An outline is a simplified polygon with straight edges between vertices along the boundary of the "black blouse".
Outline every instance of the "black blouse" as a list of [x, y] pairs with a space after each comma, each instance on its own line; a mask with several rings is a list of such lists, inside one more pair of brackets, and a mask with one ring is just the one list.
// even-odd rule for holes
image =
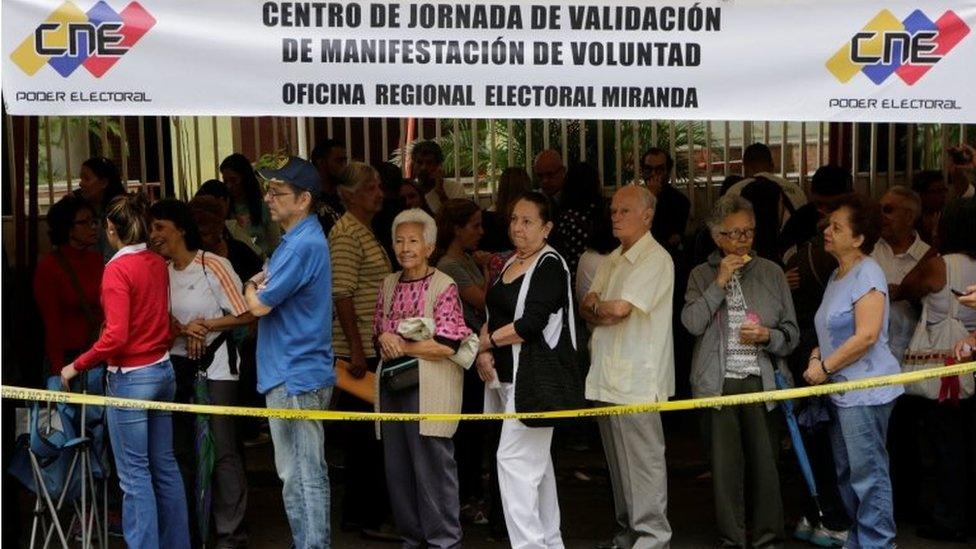
[[[550, 315], [567, 306], [568, 292], [566, 273], [559, 258], [553, 255], [541, 258], [532, 275], [522, 317], [514, 322], [515, 331], [525, 341], [541, 340], [544, 329], [548, 323]], [[520, 290], [526, 276], [522, 275], [510, 283], [505, 283], [501, 277], [486, 293], [486, 307], [489, 313], [488, 330], [492, 332], [512, 322]], [[510, 345], [492, 350], [497, 374], [501, 382], [513, 382], [513, 360]]]

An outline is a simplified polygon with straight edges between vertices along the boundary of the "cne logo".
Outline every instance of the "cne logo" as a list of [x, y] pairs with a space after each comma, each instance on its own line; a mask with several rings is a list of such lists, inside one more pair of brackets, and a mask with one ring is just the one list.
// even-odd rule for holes
[[156, 21], [149, 12], [137, 2], [130, 2], [121, 12], [117, 12], [104, 1], [99, 1], [85, 13], [71, 1], [66, 1], [51, 13], [11, 54], [11, 60], [27, 74], [32, 76], [48, 64], [63, 77], [67, 78], [80, 66], [84, 66], [94, 77], [100, 78], [154, 26]]
[[934, 22], [920, 10], [916, 10], [903, 20], [899, 20], [886, 8], [874, 17], [827, 61], [826, 68], [842, 83], [848, 83], [860, 71], [878, 86], [894, 73], [908, 85], [913, 85], [925, 75], [936, 63], [947, 55], [970, 31], [969, 26], [950, 9]]

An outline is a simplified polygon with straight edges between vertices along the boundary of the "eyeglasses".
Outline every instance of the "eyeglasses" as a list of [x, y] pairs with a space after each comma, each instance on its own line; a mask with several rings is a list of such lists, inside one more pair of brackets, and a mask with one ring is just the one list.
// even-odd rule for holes
[[720, 235], [733, 240], [739, 240], [753, 238], [755, 234], [755, 228], [749, 228], [745, 229], [734, 229], [730, 231], [718, 231]]
[[658, 174], [662, 175], [668, 172], [667, 166], [665, 163], [660, 165], [642, 165], [641, 170], [642, 176], [647, 177], [651, 175]]
[[281, 196], [292, 195], [296, 194], [293, 192], [277, 192], [273, 189], [269, 187], [265, 192], [264, 197], [271, 196], [274, 200]]

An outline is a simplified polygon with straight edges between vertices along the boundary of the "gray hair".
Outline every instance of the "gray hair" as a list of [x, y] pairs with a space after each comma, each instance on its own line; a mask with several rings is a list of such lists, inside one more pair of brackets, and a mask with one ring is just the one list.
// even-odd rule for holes
[[393, 221], [392, 232], [393, 239], [395, 242], [397, 229], [400, 225], [414, 223], [421, 224], [423, 228], [423, 234], [426, 245], [436, 245], [437, 235], [437, 226], [435, 220], [427, 213], [421, 209], [417, 208], [413, 208], [404, 211], [397, 215]]
[[373, 179], [379, 179], [379, 174], [375, 168], [364, 163], [356, 161], [352, 161], [345, 166], [340, 174], [338, 187], [339, 195], [345, 205], [349, 196], [356, 193], [361, 185]]
[[710, 214], [706, 220], [706, 224], [710, 231], [713, 237], [720, 228], [724, 220], [731, 215], [741, 212], [747, 212], [754, 220], [755, 216], [753, 206], [748, 200], [737, 195], [726, 194], [716, 202]]
[[656, 204], [657, 200], [655, 195], [643, 184], [632, 184], [637, 190], [643, 207], [647, 209], [656, 210]]
[[913, 214], [917, 217], [921, 214], [922, 205], [920, 195], [916, 192], [905, 186], [901, 185], [897, 185], [889, 188], [886, 192], [899, 197], [909, 202]]

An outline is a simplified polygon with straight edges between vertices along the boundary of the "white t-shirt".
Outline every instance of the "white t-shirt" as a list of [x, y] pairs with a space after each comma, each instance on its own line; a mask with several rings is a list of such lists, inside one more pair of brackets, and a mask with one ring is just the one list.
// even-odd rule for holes
[[[463, 185], [455, 180], [444, 179], [444, 189], [448, 199], [461, 199], [466, 198], [466, 193]], [[425, 195], [426, 202], [434, 214], [438, 214], [442, 206], [440, 198], [435, 190], [432, 190]]]
[[[220, 318], [228, 314], [239, 316], [248, 311], [242, 292], [242, 282], [227, 259], [212, 253], [198, 251], [193, 261], [184, 270], [177, 270], [170, 261], [169, 268], [171, 313], [182, 325], [196, 319], [211, 319]], [[213, 380], [237, 380], [238, 376], [231, 374], [227, 343], [218, 348], [213, 362], [207, 371], [207, 378]], [[177, 338], [170, 352], [173, 356], [187, 356], [186, 338], [182, 336]], [[218, 338], [219, 333], [213, 332], [206, 337], [208, 345]]]

